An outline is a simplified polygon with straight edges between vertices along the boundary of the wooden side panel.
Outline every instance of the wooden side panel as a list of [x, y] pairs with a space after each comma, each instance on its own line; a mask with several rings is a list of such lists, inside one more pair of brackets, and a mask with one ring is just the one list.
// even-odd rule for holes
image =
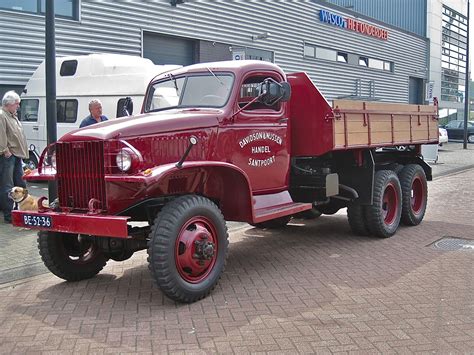
[[335, 149], [341, 149], [362, 146], [379, 146], [433, 143], [438, 140], [437, 111], [435, 106], [384, 103], [342, 100], [334, 100], [333, 107], [335, 114], [334, 134], [335, 138]]

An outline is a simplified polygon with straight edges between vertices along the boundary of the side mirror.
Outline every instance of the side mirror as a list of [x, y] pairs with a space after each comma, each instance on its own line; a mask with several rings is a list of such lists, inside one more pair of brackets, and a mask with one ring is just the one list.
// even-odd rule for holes
[[272, 106], [279, 102], [284, 102], [288, 101], [291, 95], [291, 85], [287, 82], [283, 82], [279, 83], [275, 81], [275, 80], [271, 78], [266, 78], [261, 84], [260, 89], [260, 93], [262, 96], [259, 101], [268, 106]]
[[117, 117], [131, 116], [133, 112], [133, 101], [131, 97], [126, 97], [123, 102], [122, 106], [118, 113]]

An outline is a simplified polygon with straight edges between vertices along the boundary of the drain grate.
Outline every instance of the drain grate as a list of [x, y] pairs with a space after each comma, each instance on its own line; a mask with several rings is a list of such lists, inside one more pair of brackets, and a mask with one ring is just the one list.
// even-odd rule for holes
[[458, 237], [446, 236], [431, 244], [430, 245], [436, 249], [448, 251], [463, 250], [470, 251], [468, 250], [474, 251], [474, 240], [457, 238]]

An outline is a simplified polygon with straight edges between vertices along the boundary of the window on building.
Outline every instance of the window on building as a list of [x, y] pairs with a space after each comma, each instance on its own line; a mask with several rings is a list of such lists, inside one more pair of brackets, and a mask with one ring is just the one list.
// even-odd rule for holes
[[316, 50], [316, 58], [321, 59], [336, 61], [337, 57], [337, 52], [334, 50], [325, 48], [317, 47]]
[[[0, 0], [0, 8], [10, 10], [25, 12], [37, 14], [45, 14], [45, 0]], [[62, 17], [77, 20], [79, 12], [79, 0], [54, 0], [55, 13], [57, 17]]]
[[339, 62], [348, 63], [348, 54], [343, 52], [337, 52], [337, 61]]
[[62, 99], [57, 101], [57, 123], [75, 123], [77, 119], [77, 111], [78, 101], [74, 99]]
[[316, 54], [316, 48], [313, 46], [305, 44], [304, 47], [304, 56], [306, 57], [310, 57], [314, 58]]
[[369, 62], [367, 57], [361, 57], [363, 56], [359, 57], [359, 65], [362, 66], [368, 67], [369, 66]]
[[463, 82], [466, 70], [467, 28], [467, 18], [459, 13], [443, 5], [442, 24], [442, 54], [441, 58], [442, 62], [441, 101], [464, 102], [465, 88]]
[[377, 59], [369, 58], [369, 65], [367, 65], [371, 68], [380, 69], [380, 70], [384, 70], [384, 61]]

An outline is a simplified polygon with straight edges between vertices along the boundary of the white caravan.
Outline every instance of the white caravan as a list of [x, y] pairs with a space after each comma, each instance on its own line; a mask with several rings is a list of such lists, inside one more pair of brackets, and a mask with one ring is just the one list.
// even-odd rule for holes
[[[91, 54], [79, 56], [60, 57], [56, 58], [57, 133], [58, 138], [70, 131], [78, 128], [82, 120], [89, 115], [88, 104], [92, 99], [98, 99], [102, 102], [103, 114], [110, 119], [126, 115], [122, 110], [127, 97], [132, 98], [135, 112], [140, 112], [144, 96], [148, 84], [153, 77], [164, 72], [177, 68], [177, 65], [154, 65], [151, 60], [135, 56], [111, 54]], [[45, 62], [42, 62], [28, 82], [21, 96], [21, 105], [19, 117], [22, 122], [30, 149], [30, 158], [28, 164], [30, 168], [36, 168], [38, 158], [31, 148], [35, 148], [39, 155], [47, 145], [45, 67]]]

